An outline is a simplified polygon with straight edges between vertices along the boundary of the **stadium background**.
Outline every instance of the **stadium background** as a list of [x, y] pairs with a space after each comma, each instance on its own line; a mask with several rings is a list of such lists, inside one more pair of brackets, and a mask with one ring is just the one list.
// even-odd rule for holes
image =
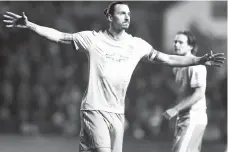
[[[78, 151], [79, 115], [79, 106], [88, 82], [87, 58], [85, 54], [74, 50], [72, 46], [63, 44], [55, 44], [25, 29], [6, 29], [1, 20], [0, 27], [0, 140], [1, 152], [28, 151], [70, 151]], [[227, 56], [227, 1], [203, 1], [199, 2], [195, 1], [152, 1], [148, 2], [128, 2], [132, 13], [131, 24], [129, 31], [132, 35], [142, 37], [150, 43], [157, 49], [172, 54], [172, 43], [176, 32], [183, 29], [191, 30], [196, 36], [199, 46], [199, 55], [203, 55], [211, 49], [215, 52], [224, 52]], [[174, 121], [169, 122], [163, 119], [162, 112], [173, 104], [177, 95], [175, 82], [170, 67], [142, 62], [138, 64], [133, 75], [127, 94], [126, 103], [126, 132], [124, 144], [124, 152], [148, 151], [153, 152], [166, 152], [170, 150], [174, 126]], [[29, 20], [43, 26], [52, 27], [65, 32], [75, 32], [85, 30], [95, 30], [104, 29], [108, 26], [102, 12], [110, 2], [94, 2], [90, 1], [72, 2], [57, 1], [53, 2], [26, 2], [0, 1], [0, 17], [2, 21], [4, 12], [9, 11], [20, 14], [24, 10]], [[227, 116], [227, 63], [221, 68], [208, 67], [207, 92], [207, 99], [209, 122], [205, 133], [202, 152], [223, 152], [226, 144]]]

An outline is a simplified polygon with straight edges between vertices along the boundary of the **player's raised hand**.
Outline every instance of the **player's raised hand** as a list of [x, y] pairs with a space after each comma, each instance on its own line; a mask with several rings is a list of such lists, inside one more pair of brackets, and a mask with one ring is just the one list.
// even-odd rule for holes
[[2, 16], [4, 16], [4, 20], [3, 21], [6, 25], [6, 27], [10, 28], [14, 27], [23, 28], [27, 28], [28, 21], [27, 17], [23, 11], [22, 16], [19, 15], [11, 12], [7, 12]]
[[224, 53], [215, 53], [214, 55], [212, 51], [210, 51], [210, 52], [204, 55], [201, 59], [202, 64], [209, 66], [214, 66], [221, 67], [224, 63], [225, 60]]

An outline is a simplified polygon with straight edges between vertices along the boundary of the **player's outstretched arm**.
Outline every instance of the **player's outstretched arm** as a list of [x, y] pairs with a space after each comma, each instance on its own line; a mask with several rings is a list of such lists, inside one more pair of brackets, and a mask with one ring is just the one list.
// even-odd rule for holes
[[182, 67], [195, 65], [199, 65], [214, 66], [220, 67], [224, 64], [225, 56], [224, 58], [224, 53], [217, 53], [213, 54], [212, 50], [210, 53], [208, 53], [201, 57], [191, 56], [187, 56], [171, 55], [160, 52], [159, 51], [155, 59], [156, 62], [161, 63], [174, 67]]
[[17, 27], [18, 28], [25, 28], [29, 29], [46, 38], [49, 40], [56, 42], [69, 43], [71, 43], [73, 39], [73, 34], [68, 33], [64, 33], [59, 31], [52, 28], [41, 26], [34, 23], [30, 22], [24, 12], [23, 11], [22, 16], [11, 12], [7, 12], [2, 16], [4, 16], [4, 20], [3, 21], [6, 25], [6, 27], [11, 28]]

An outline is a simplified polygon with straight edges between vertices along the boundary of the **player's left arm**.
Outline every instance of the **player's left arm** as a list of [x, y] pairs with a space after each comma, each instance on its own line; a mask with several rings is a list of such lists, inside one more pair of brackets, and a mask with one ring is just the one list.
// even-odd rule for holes
[[195, 87], [197, 88], [193, 88], [193, 93], [185, 98], [180, 100], [182, 101], [181, 102], [175, 106], [173, 108], [177, 110], [178, 113], [186, 109], [191, 107], [193, 105], [198, 101], [204, 97], [205, 89], [205, 87]]
[[164, 114], [163, 114], [166, 119], [170, 119], [174, 117], [180, 112], [191, 107], [193, 105], [198, 101], [203, 98], [205, 90], [206, 89], [202, 87], [198, 87], [193, 89], [193, 93], [192, 94], [188, 96], [183, 99], [182, 97], [181, 101], [182, 102], [180, 102], [172, 108], [169, 109], [164, 112]]
[[150, 54], [155, 54], [157, 55], [153, 58], [153, 62], [159, 63], [167, 65], [174, 67], [181, 67], [197, 65], [201, 65], [214, 66], [221, 67], [223, 64], [225, 59], [224, 54], [225, 53], [217, 53], [213, 54], [213, 52], [208, 53], [201, 57], [193, 56], [186, 56], [172, 55], [164, 53], [161, 52], [156, 50], [153, 50], [151, 51], [156, 53], [152, 53]]
[[175, 116], [180, 112], [191, 107], [193, 105], [200, 100], [205, 97], [206, 86], [207, 72], [206, 67], [204, 66], [193, 66], [195, 67], [190, 67], [188, 70], [188, 75], [190, 82], [189, 86], [191, 87], [191, 93], [187, 96], [183, 98], [180, 98], [180, 101], [177, 102], [178, 104], [174, 106], [174, 107], [167, 110], [166, 110], [164, 114], [165, 118], [170, 119]]

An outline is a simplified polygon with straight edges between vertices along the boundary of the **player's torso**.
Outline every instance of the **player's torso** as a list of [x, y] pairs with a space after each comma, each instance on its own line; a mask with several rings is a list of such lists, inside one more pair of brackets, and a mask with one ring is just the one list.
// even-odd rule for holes
[[108, 38], [104, 35], [102, 33], [98, 33], [96, 37], [93, 41], [89, 49], [89, 61], [90, 69], [88, 90], [86, 95], [83, 101], [83, 105], [88, 105], [85, 109], [91, 107], [90, 109], [105, 109], [106, 111], [113, 112], [123, 113], [125, 96], [130, 80], [135, 67], [141, 58], [140, 54], [137, 53], [137, 48], [137, 44], [131, 43], [131, 39], [127, 40], [123, 42], [116, 42]]
[[179, 68], [174, 68], [173, 71], [175, 75], [175, 80], [178, 86], [179, 97], [180, 96], [186, 96], [192, 92], [192, 90], [190, 86], [189, 70], [189, 67], [183, 67]]
[[[195, 70], [193, 69], [195, 68], [199, 68], [199, 66], [190, 66], [192, 67], [187, 67], [175, 68], [173, 69], [175, 76], [175, 80], [178, 85], [178, 101], [182, 101], [182, 99], [183, 99], [190, 96], [194, 93], [195, 90], [196, 89], [191, 87], [191, 81], [194, 81], [192, 77], [191, 71]], [[186, 113], [191, 112], [195, 117], [195, 113], [197, 116], [197, 113], [204, 113], [206, 109], [206, 99], [205, 94], [202, 94], [202, 97], [188, 109], [185, 109], [187, 110], [183, 112], [184, 116], [186, 111]], [[205, 85], [204, 87], [206, 87]]]

